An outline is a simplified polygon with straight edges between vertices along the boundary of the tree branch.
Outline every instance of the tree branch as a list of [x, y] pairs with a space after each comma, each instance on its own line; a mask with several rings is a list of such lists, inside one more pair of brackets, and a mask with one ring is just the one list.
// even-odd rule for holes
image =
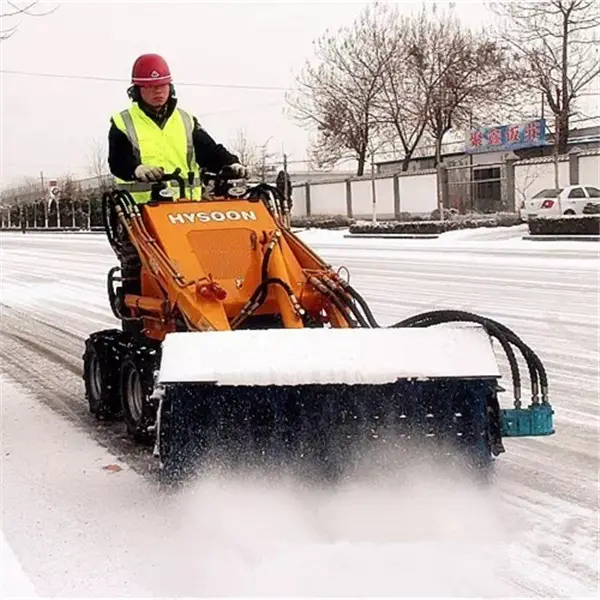
[[[39, 4], [39, 0], [36, 0], [31, 2], [24, 7], [17, 6], [15, 2], [9, 1], [7, 3], [13, 10], [0, 13], [0, 19], [5, 19], [21, 15], [33, 17], [41, 17], [46, 16], [54, 12], [58, 9], [58, 5], [47, 11], [42, 13], [30, 12], [32, 8], [33, 8]], [[21, 24], [19, 23], [10, 27], [0, 29], [0, 41], [6, 41], [15, 34]]]

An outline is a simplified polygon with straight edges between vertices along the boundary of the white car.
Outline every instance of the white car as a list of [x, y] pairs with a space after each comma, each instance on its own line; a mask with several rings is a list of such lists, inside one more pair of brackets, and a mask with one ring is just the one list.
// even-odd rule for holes
[[522, 202], [520, 209], [520, 213], [523, 220], [527, 220], [530, 217], [541, 217], [565, 215], [581, 215], [586, 204], [591, 203], [595, 204], [600, 202], [600, 189], [590, 186], [573, 185], [564, 188], [554, 189], [544, 189], [537, 193], [533, 197]]

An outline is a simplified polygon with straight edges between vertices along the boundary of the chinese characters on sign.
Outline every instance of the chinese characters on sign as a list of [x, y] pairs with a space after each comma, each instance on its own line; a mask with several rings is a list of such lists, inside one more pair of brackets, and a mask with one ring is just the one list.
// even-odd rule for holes
[[499, 151], [507, 151], [525, 148], [543, 146], [547, 144], [546, 137], [546, 124], [544, 118], [518, 124], [512, 124], [500, 126], [484, 127], [472, 130], [468, 134], [465, 146], [465, 152], [470, 153]]
[[527, 124], [525, 132], [525, 136], [527, 140], [533, 142], [539, 139], [539, 134], [540, 130], [539, 123], [535, 122], [532, 122]]
[[498, 147], [502, 145], [502, 134], [500, 129], [496, 128], [493, 128], [488, 131], [488, 141], [490, 146]]
[[518, 143], [520, 139], [520, 129], [518, 125], [510, 125], [507, 129], [507, 135], [508, 143], [513, 144]]
[[482, 137], [482, 133], [479, 131], [475, 131], [471, 133], [471, 145], [474, 147], [480, 147], [482, 143], [483, 138]]

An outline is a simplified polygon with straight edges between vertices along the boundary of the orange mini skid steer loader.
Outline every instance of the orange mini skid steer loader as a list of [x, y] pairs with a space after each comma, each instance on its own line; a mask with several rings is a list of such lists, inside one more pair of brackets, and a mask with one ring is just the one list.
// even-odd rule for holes
[[[438, 447], [486, 471], [503, 448], [502, 437], [554, 433], [545, 369], [536, 354], [510, 330], [495, 321], [469, 313], [453, 310], [428, 312], [384, 328], [378, 324], [363, 297], [335, 270], [314, 253], [290, 228], [290, 211], [285, 198], [273, 186], [228, 180], [227, 173], [205, 176], [205, 183], [215, 186], [210, 196], [201, 202], [186, 200], [185, 180], [176, 172], [155, 185], [150, 203], [137, 205], [126, 191], [114, 190], [103, 195], [104, 225], [110, 242], [122, 265], [108, 272], [109, 304], [123, 328], [95, 332], [85, 341], [84, 378], [89, 409], [99, 418], [122, 418], [135, 439], [152, 445], [163, 473], [180, 476], [214, 460], [239, 465], [261, 464], [337, 476], [376, 443], [393, 450], [409, 443]], [[514, 409], [499, 408], [500, 376], [491, 339], [497, 340], [507, 356], [513, 381]], [[522, 408], [519, 364], [515, 349], [527, 364], [532, 393], [530, 406]], [[179, 183], [179, 195], [167, 196], [170, 181]]]

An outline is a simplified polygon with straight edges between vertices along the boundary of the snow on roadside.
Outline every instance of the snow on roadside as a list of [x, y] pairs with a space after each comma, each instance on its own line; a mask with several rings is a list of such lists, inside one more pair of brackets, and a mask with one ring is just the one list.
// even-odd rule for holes
[[0, 528], [0, 563], [1, 567], [0, 576], [0, 598], [25, 598], [38, 597], [35, 588], [29, 578], [25, 573], [13, 550], [9, 544], [3, 531]]
[[360, 247], [367, 245], [371, 248], [391, 249], [400, 247], [434, 249], [439, 249], [452, 246], [473, 249], [513, 249], [539, 253], [562, 251], [575, 251], [598, 256], [598, 242], [580, 241], [535, 241], [522, 239], [528, 234], [527, 226], [519, 225], [511, 227], [480, 228], [456, 230], [443, 233], [437, 238], [427, 239], [375, 238], [350, 238], [348, 229], [327, 230], [323, 229], [310, 229], [298, 230], [297, 235], [309, 244], [335, 244]]
[[[576, 251], [591, 255], [599, 255], [598, 243], [586, 241], [535, 241], [522, 239], [528, 235], [527, 224], [508, 227], [483, 227], [450, 231], [440, 234], [438, 238], [431, 239], [367, 238], [348, 238], [349, 232], [348, 228], [330, 230], [315, 228], [292, 228], [292, 231], [309, 244], [335, 244], [362, 247], [366, 244], [380, 248], [417, 247], [436, 249], [453, 246], [474, 249], [513, 249], [539, 253], [567, 251]], [[87, 245], [104, 246], [110, 255], [113, 255], [104, 232], [53, 233], [43, 233], [29, 232], [25, 234], [14, 231], [1, 231], [0, 236], [21, 237], [51, 245], [56, 244], [61, 251], [66, 242], [79, 242], [85, 239]]]
[[154, 504], [147, 484], [110, 452], [93, 441], [88, 434], [23, 390], [19, 384], [4, 376], [1, 381], [2, 467], [2, 529], [22, 567], [40, 596], [61, 597], [114, 596], [123, 594], [135, 597], [147, 595], [144, 584], [154, 565], [144, 549], [148, 542], [147, 530], [158, 530], [161, 521], [150, 523]]

